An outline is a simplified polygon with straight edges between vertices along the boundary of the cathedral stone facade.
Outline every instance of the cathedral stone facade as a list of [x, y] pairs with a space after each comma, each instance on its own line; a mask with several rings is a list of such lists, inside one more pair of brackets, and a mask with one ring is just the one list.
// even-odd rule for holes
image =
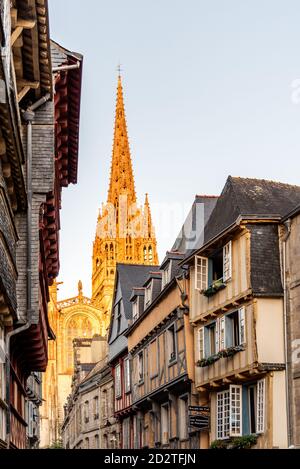
[[97, 228], [93, 249], [92, 298], [98, 306], [105, 318], [107, 326], [109, 325], [116, 265], [118, 263], [153, 265], [158, 263], [156, 243], [149, 202], [147, 193], [143, 207], [138, 207], [127, 130], [121, 77], [119, 76], [118, 83], [113, 150], [109, 188], [107, 202], [102, 208], [102, 213], [99, 213]]

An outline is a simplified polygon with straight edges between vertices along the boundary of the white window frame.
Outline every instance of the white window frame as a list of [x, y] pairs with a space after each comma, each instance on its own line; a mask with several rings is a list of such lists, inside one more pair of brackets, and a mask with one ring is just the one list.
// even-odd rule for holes
[[197, 332], [197, 344], [198, 356], [199, 360], [201, 360], [205, 358], [205, 332], [204, 327], [200, 327]]
[[240, 345], [246, 344], [246, 311], [245, 307], [243, 307], [239, 309], [239, 339]]
[[223, 248], [223, 282], [229, 282], [232, 278], [232, 241], [228, 242]]
[[226, 333], [225, 316], [218, 318], [217, 324], [218, 323], [219, 338], [218, 343], [218, 348], [216, 351], [217, 353], [225, 349], [226, 349]]
[[237, 437], [242, 436], [242, 397], [243, 399], [242, 385], [230, 385], [230, 437]]
[[151, 303], [152, 297], [152, 293], [153, 281], [151, 281], [147, 286], [145, 289], [145, 309], [149, 308], [148, 307]]
[[129, 393], [131, 390], [131, 381], [130, 364], [130, 360], [129, 358], [125, 358], [124, 363], [124, 377], [125, 393]]
[[264, 433], [265, 429], [265, 406], [266, 398], [265, 400], [266, 388], [266, 384], [265, 379], [264, 379], [257, 381], [257, 401], [256, 422], [256, 430], [257, 434], [261, 434]]
[[162, 275], [162, 291], [171, 280], [171, 273], [172, 261], [169, 261], [166, 266], [163, 270]]
[[144, 353], [143, 351], [138, 354], [138, 380], [139, 384], [143, 383], [144, 381]]
[[201, 293], [206, 290], [207, 290], [208, 286], [208, 258], [199, 256], [195, 256], [195, 289], [201, 292]]
[[117, 399], [122, 397], [122, 391], [121, 372], [121, 367], [120, 363], [116, 365], [115, 370], [115, 396]]
[[222, 440], [230, 438], [230, 390], [228, 389], [217, 393], [216, 406], [216, 435], [218, 440]]
[[137, 320], [139, 317], [139, 297], [137, 297], [132, 304], [132, 314], [133, 322], [137, 321]]

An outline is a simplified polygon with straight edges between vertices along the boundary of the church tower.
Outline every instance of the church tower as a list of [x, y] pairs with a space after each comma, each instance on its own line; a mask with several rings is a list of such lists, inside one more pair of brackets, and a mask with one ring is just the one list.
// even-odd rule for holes
[[127, 129], [123, 93], [121, 77], [119, 73], [118, 82], [113, 149], [109, 187], [107, 202], [99, 213], [96, 234], [93, 249], [92, 300], [102, 312], [108, 326], [112, 300], [116, 263], [120, 263], [158, 265], [157, 247], [149, 203], [148, 194], [146, 196], [144, 206], [138, 207], [137, 202], [134, 179]]

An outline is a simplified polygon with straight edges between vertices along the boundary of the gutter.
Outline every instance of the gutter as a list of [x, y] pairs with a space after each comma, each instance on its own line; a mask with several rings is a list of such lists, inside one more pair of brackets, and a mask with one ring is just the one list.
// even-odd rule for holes
[[82, 64], [78, 61], [76, 64], [70, 65], [61, 66], [52, 68], [52, 72], [54, 73], [62, 71], [74, 70], [75, 69], [80, 69], [81, 65]]
[[50, 93], [48, 93], [31, 106], [23, 113], [23, 117], [27, 125], [27, 201], [28, 205], [27, 216], [27, 285], [26, 289], [27, 297], [27, 321], [21, 326], [7, 334], [6, 345], [6, 401], [8, 406], [6, 426], [6, 435], [7, 449], [10, 448], [11, 422], [10, 391], [10, 375], [11, 371], [10, 346], [11, 338], [25, 331], [29, 330], [32, 324], [32, 241], [32, 201], [33, 197], [32, 184], [32, 158], [33, 154], [32, 147], [32, 125], [35, 115], [34, 111], [51, 99]]

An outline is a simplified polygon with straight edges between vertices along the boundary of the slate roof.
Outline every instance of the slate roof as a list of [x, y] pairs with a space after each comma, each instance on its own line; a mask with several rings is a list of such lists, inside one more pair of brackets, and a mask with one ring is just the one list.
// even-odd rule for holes
[[122, 297], [126, 319], [131, 319], [132, 315], [132, 306], [130, 300], [131, 295], [133, 287], [143, 286], [152, 271], [156, 271], [159, 267], [155, 266], [135, 265], [131, 264], [117, 264], [117, 278], [120, 283], [120, 287], [122, 292]]
[[[197, 250], [203, 243], [203, 237], [204, 227], [209, 219], [215, 207], [218, 200], [218, 196], [196, 195], [196, 196], [191, 209], [179, 234], [172, 248], [171, 252], [179, 252], [188, 255]], [[197, 209], [199, 206], [199, 212]]]
[[233, 224], [237, 220], [239, 216], [259, 217], [278, 217], [282, 218], [300, 204], [300, 187], [296, 186], [272, 181], [246, 178], [241, 178], [229, 176], [222, 193], [218, 200], [214, 209], [205, 228], [205, 243], [211, 240]]

